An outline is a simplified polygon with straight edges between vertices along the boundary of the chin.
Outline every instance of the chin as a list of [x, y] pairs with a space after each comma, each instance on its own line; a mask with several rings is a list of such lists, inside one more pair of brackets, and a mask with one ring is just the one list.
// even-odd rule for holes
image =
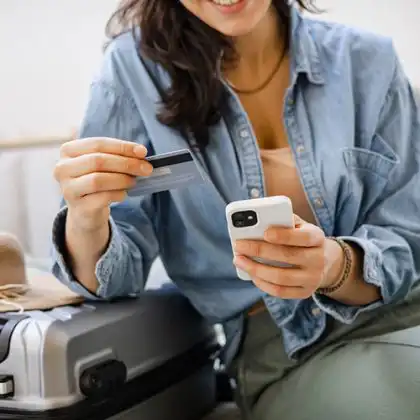
[[239, 37], [249, 34], [264, 18], [267, 14], [272, 4], [272, 0], [181, 0], [184, 6], [192, 13], [206, 24], [224, 35], [231, 37]]

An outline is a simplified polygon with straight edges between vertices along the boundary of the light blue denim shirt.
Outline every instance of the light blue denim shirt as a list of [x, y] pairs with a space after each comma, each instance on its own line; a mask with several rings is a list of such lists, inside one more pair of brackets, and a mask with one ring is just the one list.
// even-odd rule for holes
[[[294, 10], [292, 29], [292, 78], [285, 100], [284, 119], [289, 141], [305, 191], [317, 221], [327, 235], [333, 235], [358, 244], [364, 251], [364, 280], [380, 287], [382, 300], [366, 307], [349, 306], [319, 295], [305, 300], [285, 300], [265, 295], [251, 283], [239, 280], [236, 276], [225, 218], [225, 207], [229, 202], [265, 195], [263, 171], [256, 139], [246, 114], [235, 94], [229, 90], [228, 109], [221, 121], [210, 130], [210, 143], [205, 154], [193, 152], [207, 179], [205, 184], [125, 201], [112, 207], [111, 238], [108, 248], [97, 264], [96, 273], [100, 285], [96, 296], [91, 295], [76, 280], [64, 262], [62, 246], [66, 209], [61, 210], [54, 223], [54, 274], [74, 291], [94, 299], [104, 299], [142, 293], [152, 262], [160, 255], [171, 279], [199, 311], [213, 322], [227, 322], [229, 339], [233, 337], [230, 356], [235, 350], [244, 310], [262, 297], [279, 328], [283, 331], [285, 348], [290, 357], [316, 341], [324, 331], [328, 314], [343, 323], [351, 323], [361, 312], [404, 299], [420, 276], [420, 122], [412, 91], [389, 39], [340, 25], [306, 19]], [[157, 122], [155, 116], [160, 98], [159, 92], [171, 83], [163, 68], [137, 55], [137, 41], [131, 33], [125, 33], [107, 47], [102, 68], [91, 87], [90, 97], [80, 137], [107, 136], [145, 144], [152, 153], [164, 153], [188, 147], [186, 139], [179, 133]]]

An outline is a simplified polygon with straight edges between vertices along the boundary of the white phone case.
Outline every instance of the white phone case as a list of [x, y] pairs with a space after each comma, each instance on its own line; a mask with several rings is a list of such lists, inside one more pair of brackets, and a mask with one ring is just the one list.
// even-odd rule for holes
[[[291, 200], [285, 196], [270, 197], [238, 201], [233, 202], [227, 205], [226, 210], [226, 216], [229, 233], [232, 245], [235, 241], [243, 239], [258, 240], [263, 240], [265, 231], [271, 226], [279, 226], [293, 228], [294, 224], [293, 209]], [[257, 222], [255, 225], [246, 227], [235, 227], [232, 220], [232, 216], [235, 212], [252, 211], [256, 213], [257, 217]], [[237, 269], [238, 277], [243, 280], [251, 280], [250, 276], [244, 271]], [[269, 261], [259, 261], [270, 265]]]

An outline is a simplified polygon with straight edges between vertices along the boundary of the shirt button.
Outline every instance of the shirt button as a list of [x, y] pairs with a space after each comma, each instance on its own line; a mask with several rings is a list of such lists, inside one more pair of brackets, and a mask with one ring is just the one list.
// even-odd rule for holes
[[246, 138], [250, 137], [249, 131], [245, 129], [244, 129], [242, 130], [241, 130], [239, 134], [241, 138], [245, 139]]
[[317, 208], [319, 208], [323, 207], [324, 203], [322, 199], [318, 197], [319, 198], [315, 198], [314, 203]]
[[318, 316], [321, 315], [321, 309], [318, 307], [314, 307], [311, 312], [312, 312], [313, 317], [314, 316]]
[[300, 154], [304, 152], [305, 152], [305, 147], [301, 144], [297, 146], [296, 150], [298, 154]]
[[260, 192], [258, 188], [252, 188], [250, 192], [251, 193], [251, 197], [254, 198], [259, 198], [260, 196]]

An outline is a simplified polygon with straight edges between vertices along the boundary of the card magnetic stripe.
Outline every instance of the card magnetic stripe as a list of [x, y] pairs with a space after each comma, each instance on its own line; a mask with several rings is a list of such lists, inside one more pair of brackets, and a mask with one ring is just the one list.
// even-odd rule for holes
[[193, 161], [193, 157], [192, 157], [191, 153], [188, 152], [177, 155], [167, 156], [159, 156], [159, 155], [148, 158], [147, 159], [152, 165], [155, 168], [159, 168]]

